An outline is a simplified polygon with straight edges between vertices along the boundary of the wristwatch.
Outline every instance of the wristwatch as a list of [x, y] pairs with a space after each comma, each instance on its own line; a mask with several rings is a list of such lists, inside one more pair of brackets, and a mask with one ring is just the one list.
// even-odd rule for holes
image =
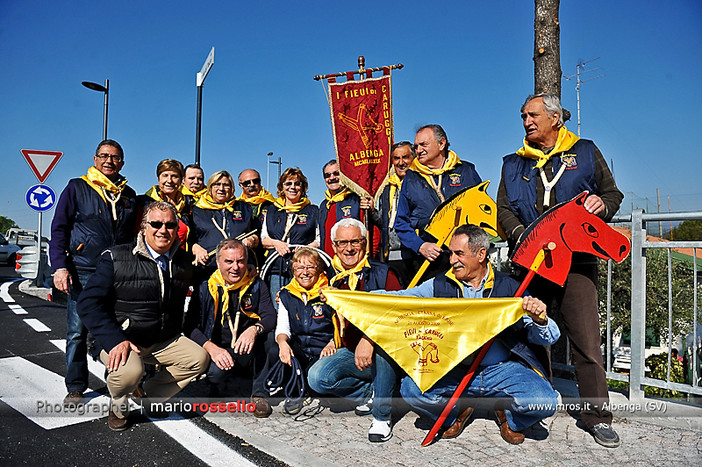
[[259, 323], [255, 323], [256, 331], [258, 336], [264, 332], [264, 327]]

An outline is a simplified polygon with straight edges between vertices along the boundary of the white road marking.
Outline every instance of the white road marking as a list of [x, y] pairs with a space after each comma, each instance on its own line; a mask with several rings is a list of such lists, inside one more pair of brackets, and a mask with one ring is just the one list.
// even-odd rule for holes
[[[163, 431], [201, 460], [212, 466], [220, 466], [227, 467], [232, 465], [241, 466], [255, 466], [255, 465], [227, 446], [198, 427], [193, 423], [176, 413], [172, 413], [168, 419], [151, 419], [155, 426]], [[88, 357], [88, 367], [90, 372], [104, 382], [104, 368], [103, 364]], [[65, 340], [51, 340], [50, 342], [65, 353]], [[132, 408], [138, 407], [132, 403]]]
[[16, 282], [22, 280], [21, 278], [15, 278], [17, 279], [12, 279], [5, 282], [0, 286], [0, 299], [7, 303], [14, 303], [15, 301], [9, 294], [9, 288], [13, 282]]
[[19, 315], [28, 314], [26, 310], [23, 309], [20, 305], [14, 304], [8, 304], [8, 307], [17, 315]]
[[86, 402], [80, 409], [66, 410], [63, 405], [63, 398], [65, 394], [65, 389], [63, 377], [21, 357], [10, 357], [0, 359], [0, 374], [4, 375], [0, 380], [0, 392], [1, 400], [33, 422], [47, 430], [80, 423], [90, 420], [105, 417], [109, 408], [109, 398], [90, 391], [86, 395]]
[[48, 332], [52, 330], [40, 321], [38, 319], [32, 318], [30, 319], [24, 319], [23, 321], [31, 327], [37, 332]]

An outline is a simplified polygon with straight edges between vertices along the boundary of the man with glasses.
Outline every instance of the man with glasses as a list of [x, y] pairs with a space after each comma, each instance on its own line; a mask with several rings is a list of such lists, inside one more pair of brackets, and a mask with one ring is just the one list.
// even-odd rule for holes
[[335, 253], [329, 233], [332, 227], [340, 220], [350, 218], [357, 219], [363, 222], [363, 216], [362, 209], [371, 206], [367, 203], [361, 206], [362, 202], [359, 196], [346, 187], [341, 184], [339, 166], [336, 160], [331, 160], [323, 166], [323, 176], [327, 189], [325, 193], [325, 200], [320, 205], [319, 221], [320, 241], [320, 248], [332, 257]]
[[449, 251], [438, 246], [435, 239], [424, 231], [431, 219], [432, 214], [437, 206], [462, 189], [475, 186], [482, 181], [473, 164], [462, 160], [453, 152], [449, 150], [449, 142], [443, 128], [435, 123], [421, 127], [417, 132], [414, 143], [416, 156], [405, 176], [399, 196], [395, 229], [404, 249], [402, 253], [406, 253], [414, 259], [413, 271], [417, 271], [425, 259], [432, 263], [423, 277], [430, 278], [449, 269]]
[[[308, 382], [311, 389], [320, 394], [328, 394], [350, 399], [359, 404], [356, 408], [356, 415], [374, 415], [368, 435], [370, 442], [384, 442], [392, 437], [391, 415], [392, 395], [396, 381], [396, 373], [391, 359], [356, 327], [347, 322], [339, 322], [342, 333], [342, 347], [333, 355], [321, 358], [309, 369]], [[337, 288], [364, 291], [379, 290], [400, 290], [401, 286], [396, 275], [384, 264], [368, 258], [366, 253], [367, 231], [364, 225], [356, 219], [343, 219], [336, 223], [331, 230], [335, 255], [332, 261], [333, 272], [330, 285]]]
[[95, 270], [100, 256], [104, 250], [114, 245], [131, 242], [134, 238], [136, 218], [136, 192], [126, 184], [126, 179], [119, 174], [124, 164], [124, 155], [122, 147], [116, 141], [107, 139], [99, 143], [93, 159], [94, 163], [82, 177], [71, 179], [61, 194], [55, 210], [51, 228], [51, 239], [49, 243], [49, 253], [54, 274], [53, 279], [55, 288], [67, 294], [66, 371], [65, 382], [68, 393], [63, 404], [75, 405], [81, 402], [83, 393], [88, 386], [87, 345], [87, 332], [76, 311], [76, 304], [83, 288]]
[[[129, 427], [129, 393], [138, 394], [148, 415], [155, 417], [163, 417], [163, 403], [175, 395], [194, 378], [206, 370], [209, 359], [207, 353], [196, 343], [182, 335], [184, 306], [192, 271], [192, 257], [180, 247], [177, 238], [178, 219], [176, 210], [171, 204], [159, 201], [146, 206], [142, 228], [134, 243], [115, 246], [103, 253], [96, 269], [78, 300], [78, 314], [96, 340], [95, 354], [106, 366], [108, 373], [106, 381], [111, 398], [108, 426], [112, 431], [122, 431]], [[145, 382], [142, 389], [138, 387], [143, 375], [145, 363], [159, 365], [160, 370]]]

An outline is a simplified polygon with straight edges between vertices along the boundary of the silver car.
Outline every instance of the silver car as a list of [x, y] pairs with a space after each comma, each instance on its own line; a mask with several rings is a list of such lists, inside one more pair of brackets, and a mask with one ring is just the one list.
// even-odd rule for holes
[[10, 244], [4, 235], [0, 232], [0, 262], [5, 262], [9, 264], [15, 264], [16, 254], [21, 248], [15, 244]]

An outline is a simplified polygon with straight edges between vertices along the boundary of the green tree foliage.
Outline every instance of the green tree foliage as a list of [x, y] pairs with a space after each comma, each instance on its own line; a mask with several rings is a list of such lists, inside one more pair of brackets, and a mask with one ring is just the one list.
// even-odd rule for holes
[[[667, 336], [669, 326], [668, 313], [668, 274], [667, 251], [660, 249], [648, 249], [646, 257], [646, 327], [654, 336]], [[693, 295], [694, 289], [692, 265], [683, 260], [672, 258], [672, 331], [674, 336], [690, 332], [693, 321]], [[612, 263], [612, 301], [611, 324], [612, 332], [629, 333], [631, 328], [631, 257], [619, 264]], [[607, 265], [605, 261], [600, 261], [600, 278], [598, 286], [600, 301], [600, 322], [603, 330], [606, 326], [606, 307]]]
[[[649, 356], [645, 361], [648, 368], [650, 368], [650, 377], [659, 380], [666, 381], [667, 377], [668, 352]], [[681, 397], [682, 393], [675, 391], [651, 386], [647, 386], [643, 389], [646, 395], [661, 397], [672, 398]], [[682, 363], [676, 359], [671, 359], [671, 363], [670, 382], [684, 383], [683, 370]]]
[[0, 216], [0, 232], [4, 233], [8, 231], [7, 230], [11, 228], [15, 228], [19, 227], [13, 220], [4, 216]]
[[668, 234], [667, 239], [677, 241], [698, 241], [702, 240], [702, 220], [686, 220], [674, 229]]

